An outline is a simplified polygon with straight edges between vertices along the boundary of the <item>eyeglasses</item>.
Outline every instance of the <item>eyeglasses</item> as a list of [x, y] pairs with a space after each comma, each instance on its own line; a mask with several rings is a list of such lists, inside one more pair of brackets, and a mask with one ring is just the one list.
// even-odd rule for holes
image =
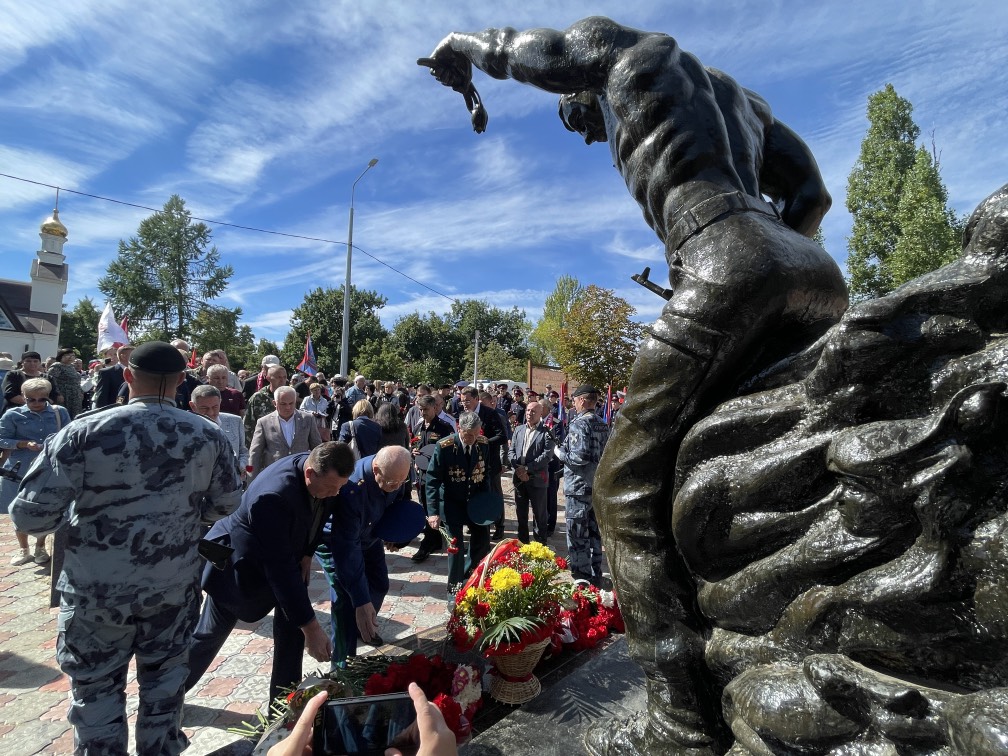
[[37, 398], [27, 397], [26, 399], [26, 403], [48, 403], [48, 398], [46, 397]]
[[394, 489], [399, 487], [406, 483], [409, 479], [409, 476], [401, 480], [397, 481], [390, 480], [381, 469], [376, 467], [374, 470], [375, 477], [380, 487], [385, 488]]

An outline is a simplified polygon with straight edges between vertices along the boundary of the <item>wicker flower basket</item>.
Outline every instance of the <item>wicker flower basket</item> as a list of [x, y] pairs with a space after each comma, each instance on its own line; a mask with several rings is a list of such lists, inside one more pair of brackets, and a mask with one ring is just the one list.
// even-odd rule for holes
[[541, 684], [533, 673], [550, 641], [548, 635], [545, 639], [526, 645], [522, 651], [501, 654], [495, 653], [492, 647], [483, 652], [494, 667], [490, 689], [491, 696], [496, 700], [509, 705], [518, 705], [523, 704], [536, 697], [541, 691]]

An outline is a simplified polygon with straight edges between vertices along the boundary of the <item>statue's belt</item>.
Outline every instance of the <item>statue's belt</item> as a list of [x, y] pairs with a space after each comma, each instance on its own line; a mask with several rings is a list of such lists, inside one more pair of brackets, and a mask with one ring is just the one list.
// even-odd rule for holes
[[687, 240], [711, 224], [729, 215], [744, 212], [758, 212], [780, 221], [779, 213], [774, 205], [740, 191], [735, 191], [708, 198], [689, 208], [682, 211], [681, 217], [674, 223], [666, 237], [666, 259], [671, 266], [675, 254]]

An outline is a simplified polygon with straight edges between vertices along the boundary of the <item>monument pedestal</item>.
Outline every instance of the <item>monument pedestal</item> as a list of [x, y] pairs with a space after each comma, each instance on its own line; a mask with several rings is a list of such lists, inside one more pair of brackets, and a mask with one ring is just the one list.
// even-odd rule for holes
[[[584, 734], [593, 722], [626, 717], [647, 707], [643, 672], [628, 656], [626, 638], [621, 636], [571, 672], [553, 682], [548, 674], [541, 677], [543, 689], [538, 697], [509, 713], [494, 724], [474, 737], [472, 741], [459, 749], [461, 756], [575, 756], [587, 753], [583, 741]], [[476, 728], [481, 724], [477, 717]]]

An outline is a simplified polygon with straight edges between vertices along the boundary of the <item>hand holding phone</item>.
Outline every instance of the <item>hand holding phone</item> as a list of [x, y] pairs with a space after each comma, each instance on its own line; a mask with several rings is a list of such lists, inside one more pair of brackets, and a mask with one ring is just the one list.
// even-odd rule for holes
[[[457, 756], [457, 747], [455, 734], [449, 729], [440, 710], [434, 704], [429, 702], [424, 693], [416, 683], [410, 683], [408, 691], [416, 712], [416, 721], [402, 734], [400, 742], [385, 751], [385, 756], [403, 756], [402, 748], [408, 744], [414, 748], [419, 744], [419, 748], [416, 752], [417, 756]], [[407, 753], [412, 752], [412, 748], [408, 748]]]
[[322, 691], [309, 700], [290, 734], [282, 741], [276, 744], [269, 749], [267, 756], [303, 756], [311, 753], [310, 746], [313, 736], [313, 726], [318, 712], [324, 704], [328, 695], [326, 691]]

